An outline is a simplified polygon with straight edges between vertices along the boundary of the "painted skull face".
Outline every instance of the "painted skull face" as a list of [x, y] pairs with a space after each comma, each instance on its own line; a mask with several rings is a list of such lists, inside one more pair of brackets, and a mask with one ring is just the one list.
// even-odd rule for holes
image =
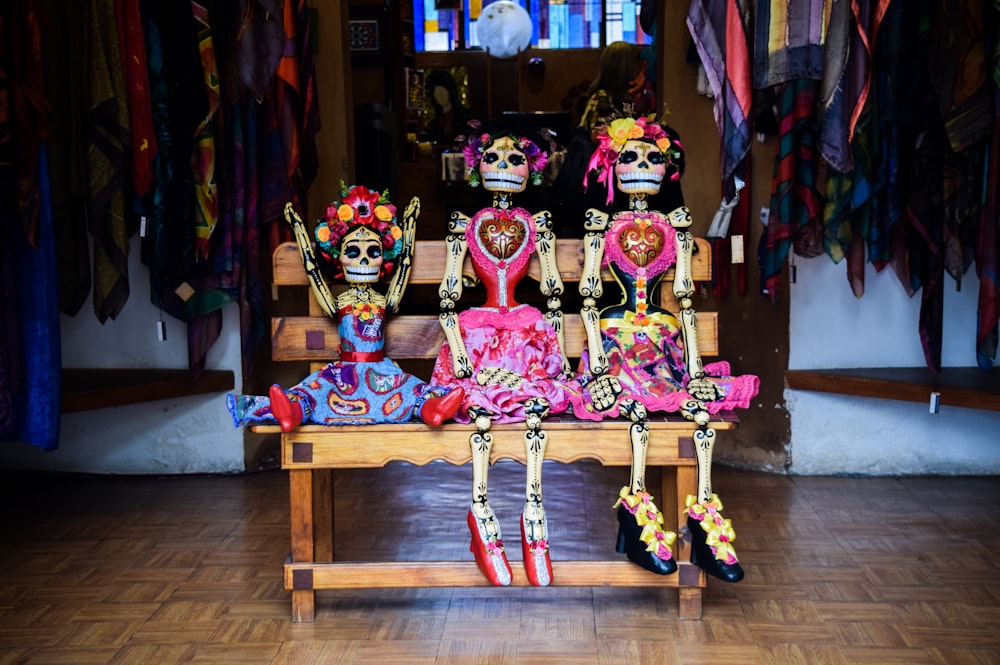
[[616, 176], [618, 189], [622, 192], [628, 194], [654, 194], [658, 193], [667, 170], [666, 157], [655, 144], [635, 139], [627, 140], [619, 154], [614, 168]]
[[479, 168], [483, 186], [487, 191], [517, 193], [526, 190], [529, 176], [529, 166], [527, 157], [510, 137], [500, 137], [493, 142], [483, 155]]
[[344, 270], [345, 280], [350, 283], [373, 283], [378, 281], [383, 259], [382, 245], [378, 234], [366, 227], [359, 227], [346, 235], [342, 242], [342, 248], [339, 259]]

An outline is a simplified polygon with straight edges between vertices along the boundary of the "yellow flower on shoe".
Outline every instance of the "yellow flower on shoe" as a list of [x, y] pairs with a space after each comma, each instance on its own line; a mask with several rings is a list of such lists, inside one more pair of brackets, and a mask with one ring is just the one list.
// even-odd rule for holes
[[701, 527], [706, 533], [706, 542], [710, 547], [716, 559], [723, 561], [728, 564], [734, 564], [738, 562], [732, 543], [736, 537], [735, 531], [732, 526], [731, 520], [723, 518], [721, 514], [722, 503], [718, 496], [713, 493], [709, 501], [699, 502], [694, 496], [688, 495], [686, 500], [689, 516], [699, 522]]

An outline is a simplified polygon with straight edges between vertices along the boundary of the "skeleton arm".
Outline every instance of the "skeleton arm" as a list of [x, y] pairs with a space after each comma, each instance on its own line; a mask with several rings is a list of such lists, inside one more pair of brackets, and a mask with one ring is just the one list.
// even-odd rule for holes
[[691, 270], [691, 263], [694, 241], [690, 228], [692, 221], [688, 209], [682, 206], [674, 210], [667, 215], [669, 221], [675, 230], [675, 238], [677, 253], [673, 286], [673, 292], [681, 308], [680, 317], [684, 341], [685, 364], [689, 380], [687, 388], [690, 393], [699, 400], [715, 400], [719, 394], [717, 386], [705, 377], [698, 346], [696, 327], [696, 316], [691, 298], [694, 292], [694, 286]]
[[564, 288], [558, 268], [556, 258], [556, 238], [552, 228], [551, 214], [547, 211], [542, 211], [532, 217], [538, 231], [536, 244], [540, 265], [540, 290], [547, 298], [547, 310], [545, 314], [545, 318], [556, 332], [562, 357], [562, 369], [565, 374], [571, 373], [571, 366], [565, 353], [564, 320], [560, 297], [563, 293]]
[[472, 365], [462, 338], [455, 306], [462, 293], [463, 284], [461, 272], [467, 250], [467, 242], [463, 233], [470, 217], [456, 211], [452, 216], [449, 226], [449, 233], [446, 238], [446, 262], [445, 271], [439, 288], [440, 306], [441, 310], [439, 320], [452, 353], [452, 370], [456, 377], [465, 378], [472, 376]]
[[601, 297], [603, 288], [600, 272], [604, 254], [605, 240], [604, 234], [609, 222], [609, 215], [596, 209], [589, 209], [584, 224], [586, 232], [584, 238], [584, 263], [578, 287], [580, 293], [584, 298], [581, 316], [586, 333], [589, 356], [589, 372], [593, 378], [585, 386], [595, 409], [602, 411], [610, 409], [615, 405], [622, 390], [618, 377], [608, 373], [609, 363], [603, 349], [600, 328], [600, 316], [596, 306], [597, 299]]
[[589, 355], [590, 373], [595, 375], [607, 372], [608, 362], [601, 341], [599, 321], [599, 313], [596, 307], [596, 303], [603, 293], [603, 286], [600, 273], [604, 252], [605, 242], [604, 233], [608, 227], [609, 215], [591, 207], [587, 212], [584, 227], [586, 231], [584, 238], [584, 262], [580, 281], [578, 285], [580, 294], [584, 298], [581, 316], [586, 334]]
[[335, 300], [325, 280], [318, 269], [312, 247], [312, 243], [306, 230], [306, 225], [295, 211], [292, 202], [287, 202], [284, 211], [285, 218], [291, 227], [301, 254], [304, 268], [309, 278], [311, 287], [319, 305], [326, 314], [332, 318], [336, 319], [337, 308]]
[[386, 307], [388, 312], [396, 312], [398, 308], [407, 285], [411, 268], [417, 218], [420, 213], [420, 202], [417, 197], [413, 197], [405, 209], [400, 227], [402, 231], [402, 250], [397, 260], [395, 268], [388, 284], [388, 289], [386, 295]]

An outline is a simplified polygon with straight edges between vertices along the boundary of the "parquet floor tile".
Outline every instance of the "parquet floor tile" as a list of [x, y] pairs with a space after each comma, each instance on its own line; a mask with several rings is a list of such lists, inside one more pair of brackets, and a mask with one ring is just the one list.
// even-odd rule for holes
[[[236, 476], [108, 477], [0, 472], [0, 665], [263, 664], [535, 665], [707, 664], [814, 665], [1000, 665], [1000, 477], [845, 478], [784, 476], [716, 467], [714, 482], [738, 533], [736, 543], [747, 577], [733, 586], [711, 578], [703, 596], [704, 619], [696, 622], [677, 619], [677, 589], [547, 587], [319, 591], [315, 623], [292, 623], [289, 594], [282, 586], [281, 565], [288, 552], [288, 479], [280, 470]], [[437, 462], [422, 470], [405, 464], [336, 474], [338, 558], [392, 559], [400, 549], [420, 559], [469, 560], [466, 523], [470, 470]], [[613, 546], [617, 526], [612, 505], [628, 469], [552, 463], [543, 472], [554, 560], [604, 557]], [[516, 534], [524, 493], [524, 467], [503, 462], [490, 469], [491, 499], [504, 527], [512, 566], [521, 566]], [[389, 510], [372, 510], [372, 497]]]

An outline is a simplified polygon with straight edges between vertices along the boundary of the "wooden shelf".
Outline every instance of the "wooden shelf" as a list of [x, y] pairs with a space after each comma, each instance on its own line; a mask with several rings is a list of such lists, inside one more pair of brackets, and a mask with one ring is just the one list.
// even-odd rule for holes
[[923, 403], [929, 404], [932, 393], [940, 393], [940, 405], [1000, 411], [1000, 368], [993, 368], [985, 371], [975, 367], [945, 368], [935, 377], [926, 367], [893, 367], [889, 368], [869, 368], [790, 370], [785, 371], [786, 387], [791, 389]]
[[234, 388], [234, 373], [230, 370], [205, 370], [197, 382], [192, 381], [190, 371], [185, 369], [64, 368], [62, 372], [62, 413], [69, 413], [148, 402], [157, 400], [228, 391]]

